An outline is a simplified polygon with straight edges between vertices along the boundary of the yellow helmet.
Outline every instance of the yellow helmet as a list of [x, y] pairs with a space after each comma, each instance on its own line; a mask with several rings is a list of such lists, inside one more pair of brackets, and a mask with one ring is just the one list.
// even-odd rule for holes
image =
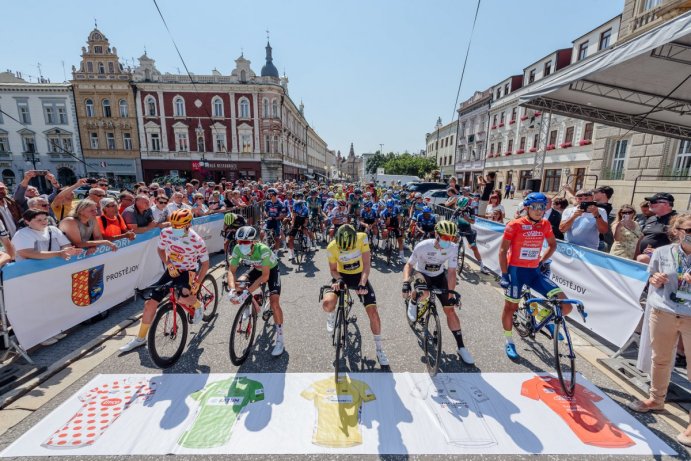
[[438, 222], [435, 226], [435, 230], [439, 235], [450, 236], [456, 237], [457, 231], [457, 227], [455, 223], [445, 220], [443, 220]]
[[193, 212], [189, 209], [182, 209], [174, 211], [171, 215], [170, 220], [172, 228], [181, 228], [185, 227], [191, 223], [193, 219]]
[[357, 239], [357, 233], [354, 228], [350, 225], [346, 224], [341, 226], [336, 233], [335, 238], [337, 244], [339, 248], [343, 251], [347, 251], [352, 250], [355, 246]]

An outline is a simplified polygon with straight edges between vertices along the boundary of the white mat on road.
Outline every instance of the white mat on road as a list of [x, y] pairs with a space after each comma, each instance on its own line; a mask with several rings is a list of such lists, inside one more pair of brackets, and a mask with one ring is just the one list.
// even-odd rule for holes
[[303, 454], [307, 453], [350, 454], [514, 454], [533, 453], [548, 454], [673, 455], [677, 453], [580, 374], [575, 399], [563, 397], [557, 380], [546, 375], [518, 373], [439, 374], [434, 380], [426, 374], [396, 373], [353, 373], [335, 386], [332, 374], [233, 374], [99, 375], [9, 446], [0, 456], [64, 456], [184, 454]]

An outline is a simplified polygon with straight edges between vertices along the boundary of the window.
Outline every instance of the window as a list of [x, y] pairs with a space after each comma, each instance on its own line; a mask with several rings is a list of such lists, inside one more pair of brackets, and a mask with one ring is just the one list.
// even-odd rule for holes
[[278, 135], [274, 135], [273, 140], [273, 144], [271, 152], [275, 153], [279, 152], [279, 137]]
[[508, 152], [512, 152], [513, 150], [513, 139], [509, 139], [507, 145], [507, 150]]
[[99, 62], [98, 65], [98, 73], [101, 74], [105, 74], [105, 67], [103, 63], [101, 62]]
[[500, 124], [503, 124], [505, 121], [505, 112], [502, 111], [500, 115]]
[[498, 115], [496, 114], [494, 114], [493, 119], [493, 126], [496, 126], [497, 125], [497, 121]]
[[643, 4], [643, 8], [642, 11], [646, 11], [656, 7], [662, 4], [663, 0], [644, 0]]
[[93, 117], [95, 116], [94, 111], [94, 105], [92, 100], [88, 98], [85, 102], [86, 114], [87, 117]]
[[128, 105], [127, 101], [123, 99], [119, 101], [119, 114], [121, 118], [127, 118], [128, 116]]
[[109, 119], [112, 115], [110, 103], [108, 99], [104, 99], [102, 102], [103, 116]]
[[217, 97], [213, 99], [213, 111], [214, 117], [222, 117], [224, 116], [223, 103], [221, 99]]
[[161, 136], [157, 133], [151, 133], [150, 136], [150, 144], [151, 150], [157, 152], [161, 150], [160, 137]]
[[252, 138], [250, 134], [242, 134], [240, 135], [241, 145], [241, 152], [245, 152], [248, 153], [252, 152], [252, 142], [251, 138]]
[[521, 137], [520, 139], [519, 146], [519, 150], [525, 150], [526, 141], [526, 137]]
[[535, 81], [536, 69], [531, 69], [529, 73], [528, 84], [532, 83]]
[[264, 144], [264, 148], [266, 152], [269, 152], [270, 146], [270, 137], [269, 135], [265, 135]]
[[114, 150], [116, 149], [114, 133], [110, 132], [108, 132], [107, 134], [106, 132], [107, 149], [110, 150]]
[[19, 118], [21, 123], [26, 124], [31, 124], [31, 120], [29, 110], [28, 101], [18, 101], [17, 103]]
[[98, 54], [102, 54], [103, 53], [102, 46], [100, 45], [95, 45], [94, 48], [94, 53]]
[[35, 153], [36, 151], [35, 139], [33, 134], [24, 134], [26, 135], [22, 135], [22, 139], [23, 147], [25, 153]]
[[500, 154], [502, 153], [502, 142], [498, 142], [497, 145], [497, 153]]
[[509, 85], [508, 83], [504, 85], [504, 95], [508, 95], [509, 93]]
[[99, 147], [98, 133], [92, 132], [90, 134], [90, 148], [93, 149], [98, 149]]
[[616, 142], [612, 159], [610, 179], [614, 180], [623, 178], [626, 156], [626, 152], [628, 141], [626, 140], [620, 140]]
[[519, 177], [519, 181], [518, 188], [519, 190], [523, 190], [527, 189], [527, 180], [531, 178], [532, 174], [531, 170], [520, 170]]
[[493, 154], [494, 152], [494, 143], [491, 143], [490, 146], [490, 154]]
[[108, 62], [108, 72], [111, 74], [115, 73], [114, 68], [114, 63], [112, 62]]
[[197, 152], [205, 152], [205, 139], [203, 135], [199, 136], [197, 136], [196, 141], [197, 148]]
[[44, 109], [45, 123], [48, 124], [54, 124], [55, 120], [55, 118], [54, 109], [52, 105], [44, 105]]
[[70, 137], [63, 137], [62, 139], [63, 151], [66, 152], [72, 152], [73, 150], [72, 138]]
[[157, 111], [156, 102], [153, 96], [149, 96], [146, 99], [147, 116], [153, 117], [157, 115]]
[[269, 118], [270, 114], [269, 109], [269, 102], [267, 98], [263, 99], [263, 117], [265, 118]]
[[132, 142], [132, 138], [130, 133], [123, 133], [123, 144], [124, 150], [132, 150], [133, 148]]
[[249, 101], [246, 99], [241, 99], [239, 105], [240, 106], [239, 115], [240, 118], [249, 118]]
[[554, 130], [550, 132], [549, 140], [548, 144], [553, 145], [555, 145], [557, 140], [558, 131], [556, 130]]
[[272, 103], [272, 115], [274, 118], [278, 118], [279, 117], [278, 104], [277, 100], [273, 100]]
[[674, 166], [673, 174], [678, 176], [682, 176], [686, 177], [691, 176], [691, 140], [684, 140], [680, 142], [679, 150], [675, 161]]
[[573, 143], [573, 141], [574, 127], [572, 126], [566, 128], [564, 143]]
[[515, 107], [512, 109], [511, 120], [515, 122], [517, 118], [517, 108]]
[[497, 87], [496, 94], [496, 99], [502, 98], [501, 97], [501, 87], [499, 87], [498, 89]]
[[599, 46], [598, 50], [602, 50], [608, 47], [609, 46], [611, 37], [612, 30], [611, 28], [601, 33], [599, 42]]
[[551, 74], [552, 61], [550, 60], [544, 64], [544, 68], [543, 75], [545, 77]]
[[545, 174], [543, 190], [545, 192], [558, 192], [560, 188], [561, 180], [561, 169], [545, 169]]
[[185, 152], [189, 151], [188, 133], [179, 131], [177, 132], [176, 133], [176, 150], [179, 151]]
[[58, 123], [61, 124], [66, 124], [68, 123], [66, 109], [64, 105], [57, 105]]
[[590, 122], [585, 124], [583, 138], [585, 140], [592, 140], [593, 134], [594, 123]]
[[580, 61], [586, 58], [587, 56], [588, 45], [588, 41], [585, 41], [579, 45], [578, 56], [577, 60]]
[[8, 135], [5, 133], [0, 133], [0, 153], [8, 153], [10, 152]]
[[93, 63], [90, 61], [88, 61], [87, 64], [87, 72], [89, 73], [93, 73]]
[[184, 117], [185, 115], [185, 108], [184, 101], [181, 97], [177, 97], [174, 101], [174, 113], [176, 117]]
[[535, 134], [533, 138], [533, 142], [532, 147], [537, 149], [538, 148], [539, 140], [539, 134]]
[[225, 152], [226, 150], [226, 142], [225, 133], [220, 133], [216, 132], [214, 137], [215, 139], [215, 152]]

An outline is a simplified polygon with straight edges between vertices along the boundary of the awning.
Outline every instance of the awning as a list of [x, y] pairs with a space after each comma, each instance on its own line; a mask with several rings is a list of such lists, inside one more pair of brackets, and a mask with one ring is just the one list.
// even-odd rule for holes
[[526, 89], [520, 97], [521, 105], [536, 109], [636, 131], [684, 139], [691, 138], [691, 15], [690, 11], [639, 36], [570, 66]]

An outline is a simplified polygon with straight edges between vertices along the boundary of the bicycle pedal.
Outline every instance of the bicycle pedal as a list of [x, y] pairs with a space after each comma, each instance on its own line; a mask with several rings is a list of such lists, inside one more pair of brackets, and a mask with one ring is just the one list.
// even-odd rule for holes
[[272, 316], [273, 314], [271, 310], [268, 310], [262, 314], [262, 318], [265, 322], [269, 320]]

